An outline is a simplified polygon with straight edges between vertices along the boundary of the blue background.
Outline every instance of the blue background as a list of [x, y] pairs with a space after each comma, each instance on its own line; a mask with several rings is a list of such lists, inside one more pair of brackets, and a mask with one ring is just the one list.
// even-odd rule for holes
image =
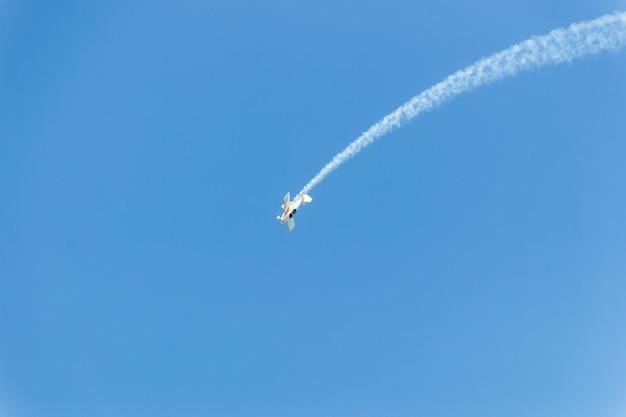
[[334, 155], [385, 114], [453, 72], [524, 39], [626, 7], [616, 1], [529, 0], [522, 2], [444, 0], [439, 2], [347, 0], [295, 1], [3, 1], [0, 7], [0, 413], [8, 417], [73, 416], [482, 416], [624, 416], [626, 412], [626, 135], [626, 54], [608, 54], [523, 74], [464, 95], [383, 138], [336, 171], [311, 192], [314, 202], [298, 212], [296, 229], [291, 234], [275, 220], [285, 191], [294, 194]]

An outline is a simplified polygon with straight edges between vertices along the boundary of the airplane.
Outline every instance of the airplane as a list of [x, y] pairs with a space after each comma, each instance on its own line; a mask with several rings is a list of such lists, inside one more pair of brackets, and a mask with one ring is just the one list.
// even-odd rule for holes
[[285, 196], [281, 208], [283, 209], [283, 213], [277, 217], [281, 224], [287, 223], [288, 230], [291, 232], [295, 226], [293, 218], [300, 206], [311, 202], [312, 198], [305, 193], [300, 194], [292, 201], [290, 201], [290, 193], [288, 192]]

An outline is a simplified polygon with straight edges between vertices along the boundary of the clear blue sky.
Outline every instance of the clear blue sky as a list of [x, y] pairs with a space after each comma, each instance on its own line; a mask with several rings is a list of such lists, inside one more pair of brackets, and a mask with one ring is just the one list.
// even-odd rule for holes
[[337, 152], [396, 106], [475, 60], [552, 29], [626, 8], [626, 1], [418, 1], [323, 0], [315, 2], [273, 1], [0, 1], [0, 415], [10, 417], [206, 416], [235, 417], [583, 416], [624, 417], [626, 407], [626, 53], [605, 55], [528, 73], [467, 94], [383, 138], [337, 170], [311, 192], [314, 202], [298, 212], [296, 229], [291, 234], [275, 220], [284, 192], [296, 193]]

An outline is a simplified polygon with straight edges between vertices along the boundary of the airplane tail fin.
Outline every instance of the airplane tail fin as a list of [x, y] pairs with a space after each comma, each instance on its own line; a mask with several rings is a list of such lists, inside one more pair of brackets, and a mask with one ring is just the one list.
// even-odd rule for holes
[[310, 203], [312, 201], [312, 197], [305, 193], [303, 193], [302, 196], [303, 202], [306, 203]]

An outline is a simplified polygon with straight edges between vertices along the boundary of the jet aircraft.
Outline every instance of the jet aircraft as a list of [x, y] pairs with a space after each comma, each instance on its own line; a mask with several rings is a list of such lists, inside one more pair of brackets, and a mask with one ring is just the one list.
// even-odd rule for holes
[[311, 202], [312, 198], [305, 193], [300, 194], [292, 201], [290, 201], [290, 193], [288, 192], [285, 196], [281, 208], [283, 209], [283, 213], [277, 217], [281, 224], [287, 223], [288, 230], [291, 232], [295, 226], [293, 218], [300, 206]]

